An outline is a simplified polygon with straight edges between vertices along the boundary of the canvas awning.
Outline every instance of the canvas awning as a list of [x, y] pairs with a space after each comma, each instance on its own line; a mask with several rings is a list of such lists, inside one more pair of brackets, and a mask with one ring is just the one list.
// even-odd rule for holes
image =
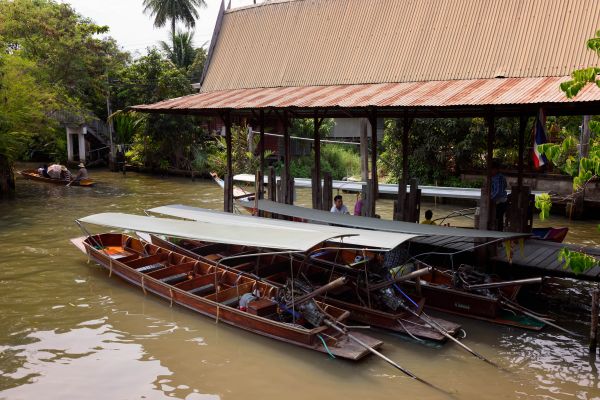
[[347, 244], [375, 248], [392, 249], [418, 235], [411, 234], [387, 232], [322, 225], [307, 223], [303, 223], [232, 214], [183, 205], [167, 205], [146, 210], [149, 212], [213, 224], [225, 223], [238, 227], [257, 228], [270, 228], [278, 230], [284, 229], [292, 232], [309, 229], [316, 232], [334, 232], [344, 237], [331, 240]]
[[429, 236], [450, 236], [476, 238], [499, 239], [510, 239], [530, 236], [529, 234], [509, 232], [503, 232], [439, 226], [419, 224], [406, 222], [383, 220], [375, 218], [371, 218], [347, 215], [335, 214], [329, 212], [273, 202], [268, 200], [258, 200], [258, 207], [259, 210], [302, 219], [312, 221], [350, 227], [382, 231], [403, 233], [407, 234]]
[[326, 230], [318, 231], [310, 229], [280, 229], [270, 226], [237, 226], [220, 223], [203, 223], [164, 218], [158, 218], [119, 213], [100, 213], [81, 218], [79, 222], [109, 227], [169, 236], [178, 238], [182, 238], [229, 244], [244, 245], [271, 249], [300, 251], [304, 252], [321, 243], [342, 235], [338, 232]]

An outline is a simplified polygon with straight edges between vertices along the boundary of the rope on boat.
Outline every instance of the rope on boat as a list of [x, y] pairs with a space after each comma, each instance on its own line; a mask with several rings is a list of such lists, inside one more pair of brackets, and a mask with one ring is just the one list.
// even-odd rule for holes
[[397, 321], [400, 325], [410, 337], [417, 341], [417, 342], [424, 343], [424, 340], [418, 338], [411, 333], [404, 325], [400, 319], [397, 319]]
[[112, 261], [112, 256], [111, 258], [109, 254], [108, 258], [109, 256], [109, 279], [112, 275], [113, 266]]
[[321, 335], [319, 334], [317, 334], [317, 336], [321, 341], [326, 351], [329, 355], [331, 358], [335, 359], [336, 357], [332, 354], [327, 345], [325, 341]]
[[173, 292], [172, 288], [169, 288], [170, 294], [170, 307], [174, 306], [173, 305]]

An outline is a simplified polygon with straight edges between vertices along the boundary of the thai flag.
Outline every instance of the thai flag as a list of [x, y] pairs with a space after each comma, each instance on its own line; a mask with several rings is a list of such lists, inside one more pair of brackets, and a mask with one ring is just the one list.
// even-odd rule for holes
[[541, 154], [538, 150], [538, 146], [547, 142], [546, 131], [545, 127], [546, 123], [545, 115], [543, 109], [540, 108], [536, 121], [534, 129], [533, 159], [534, 165], [537, 170], [548, 162], [546, 156]]

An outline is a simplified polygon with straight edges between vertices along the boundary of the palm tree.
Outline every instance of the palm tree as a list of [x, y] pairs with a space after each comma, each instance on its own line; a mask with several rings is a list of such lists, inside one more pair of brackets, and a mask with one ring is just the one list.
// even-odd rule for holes
[[187, 69], [194, 61], [196, 55], [196, 51], [193, 46], [193, 38], [194, 34], [192, 31], [184, 32], [179, 31], [179, 32], [172, 34], [170, 44], [164, 41], [160, 41], [159, 43], [163, 51], [172, 63], [179, 68]]
[[171, 30], [172, 34], [175, 34], [175, 26], [177, 21], [182, 22], [186, 27], [191, 28], [195, 26], [195, 21], [199, 16], [197, 8], [206, 6], [205, 0], [144, 0], [143, 5], [145, 6], [144, 11], [154, 17], [154, 25], [157, 27], [162, 27], [166, 25], [169, 20], [171, 23]]

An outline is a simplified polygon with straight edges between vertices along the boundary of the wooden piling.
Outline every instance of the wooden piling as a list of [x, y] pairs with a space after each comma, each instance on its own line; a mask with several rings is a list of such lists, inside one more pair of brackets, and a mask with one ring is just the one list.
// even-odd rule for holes
[[268, 171], [267, 192], [268, 200], [272, 201], [276, 201], [276, 178], [275, 171], [273, 167], [268, 167]]
[[329, 211], [333, 205], [333, 191], [332, 178], [331, 173], [327, 172], [323, 172], [323, 185], [322, 210]]
[[596, 288], [592, 292], [591, 318], [590, 338], [589, 347], [589, 353], [595, 353], [597, 346], [598, 321], [600, 290]]
[[258, 210], [258, 200], [263, 199], [264, 194], [263, 191], [263, 187], [264, 179], [262, 171], [259, 168], [256, 172], [255, 177], [255, 193], [254, 200], [255, 198], [254, 205], [255, 215], [259, 216], [263, 216], [262, 212]]

